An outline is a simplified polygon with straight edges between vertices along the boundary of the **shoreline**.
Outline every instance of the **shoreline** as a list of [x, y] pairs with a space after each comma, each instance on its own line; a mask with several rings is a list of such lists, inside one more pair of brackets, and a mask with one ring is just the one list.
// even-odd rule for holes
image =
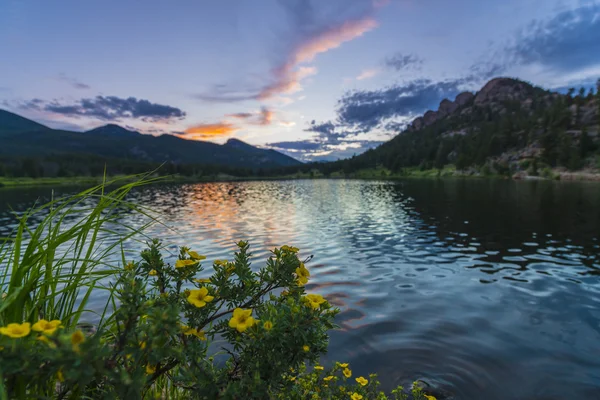
[[[385, 170], [368, 170], [350, 174], [333, 173], [328, 176], [319, 174], [313, 175], [306, 173], [281, 176], [264, 176], [240, 177], [223, 174], [214, 176], [198, 177], [166, 176], [156, 183], [166, 184], [173, 183], [196, 183], [219, 182], [254, 181], [289, 180], [298, 180], [309, 179], [313, 180], [326, 179], [384, 180], [397, 181], [408, 179], [474, 179], [528, 181], [534, 180], [545, 181], [575, 181], [600, 182], [600, 171], [577, 171], [573, 172], [553, 170], [552, 176], [532, 176], [522, 172], [518, 172], [511, 176], [494, 174], [486, 175], [475, 173], [466, 173], [457, 171], [453, 169], [446, 169], [442, 170], [410, 170], [403, 174], [395, 174]], [[102, 184], [104, 177], [34, 178], [8, 178], [0, 177], [0, 190], [16, 188], [32, 188], [48, 186], [57, 186], [62, 187], [91, 185]], [[124, 176], [122, 182], [127, 181]], [[119, 178], [115, 176], [108, 179]]]

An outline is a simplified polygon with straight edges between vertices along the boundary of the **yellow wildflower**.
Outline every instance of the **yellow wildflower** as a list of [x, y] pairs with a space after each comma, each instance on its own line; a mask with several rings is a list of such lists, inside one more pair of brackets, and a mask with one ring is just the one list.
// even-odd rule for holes
[[351, 400], [362, 400], [363, 398], [363, 396], [355, 392], [350, 396]]
[[210, 279], [206, 278], [202, 278], [198, 279], [194, 279], [195, 282], [200, 283], [210, 283], [211, 281]]
[[316, 370], [320, 370], [320, 371], [324, 370], [324, 367], [319, 365], [317, 365], [313, 368]]
[[201, 340], [206, 340], [205, 333], [204, 331], [198, 331], [197, 329], [186, 326], [182, 326], [182, 328], [184, 335], [188, 336], [192, 335], [195, 336]]
[[428, 400], [437, 400], [436, 397], [430, 395], [426, 395], [425, 393], [424, 397]]
[[202, 255], [194, 251], [188, 250], [187, 253], [190, 257], [191, 259], [199, 261], [202, 260], [206, 259], [206, 256]]
[[57, 376], [57, 380], [60, 382], [64, 382], [64, 376], [62, 370], [58, 370], [56, 376]]
[[308, 352], [310, 349], [311, 348], [307, 345], [305, 345], [304, 344], [303, 349], [304, 352]]
[[149, 271], [149, 276], [154, 276], [158, 275], [158, 273], [155, 269], [151, 269], [153, 270]]
[[31, 330], [30, 323], [26, 322], [21, 324], [17, 323], [11, 323], [4, 327], [0, 327], [0, 334], [14, 338], [21, 338], [29, 335]]
[[151, 375], [155, 373], [156, 371], [156, 366], [153, 366], [149, 364], [147, 364], [145, 370], [145, 371], [147, 375]]
[[288, 379], [293, 382], [294, 380], [295, 382], [296, 378], [297, 377], [293, 376]]
[[197, 261], [191, 260], [182, 260], [180, 259], [176, 261], [175, 266], [177, 268], [182, 268], [186, 267], [191, 266], [197, 263]]
[[272, 329], [273, 325], [274, 324], [270, 321], [265, 321], [263, 324], [264, 329], [268, 331], [270, 331]]
[[124, 268], [126, 270], [133, 270], [135, 268], [135, 264], [132, 262], [130, 262], [126, 264]]
[[329, 381], [333, 379], [334, 377], [335, 376], [330, 376], [332, 375], [328, 376], [322, 379], [326, 380], [324, 381]]
[[85, 337], [81, 330], [76, 330], [71, 336], [71, 341], [72, 347], [74, 352], [79, 352], [79, 345], [85, 341]]
[[200, 289], [190, 290], [190, 294], [187, 298], [188, 302], [195, 306], [199, 308], [206, 306], [206, 304], [214, 299], [214, 296], [208, 295], [208, 289], [205, 287], [201, 287]]
[[299, 250], [300, 249], [296, 247], [292, 247], [285, 245], [281, 247], [282, 252], [283, 251], [286, 251], [294, 253], [297, 253]]
[[147, 344], [145, 341], [143, 341], [139, 343], [141, 351], [142, 350], [144, 350], [146, 348]]
[[310, 276], [310, 272], [306, 268], [304, 264], [305, 263], [300, 263], [300, 265], [295, 271], [298, 277], [298, 284], [301, 286], [307, 283]]
[[311, 308], [315, 309], [319, 309], [321, 304], [322, 304], [326, 301], [321, 295], [317, 294], [306, 294], [305, 299], [308, 303]]
[[228, 262], [227, 260], [215, 260], [214, 263], [214, 265], [221, 266], [225, 266], [229, 263]]
[[342, 370], [343, 374], [346, 378], [350, 378], [352, 374], [351, 370], [347, 368], [346, 367], [343, 371]]
[[368, 380], [361, 376], [355, 379], [357, 383], [358, 383], [362, 386], [364, 386], [368, 384]]
[[233, 316], [229, 322], [229, 327], [237, 329], [241, 333], [245, 331], [248, 328], [254, 325], [257, 321], [251, 316], [252, 311], [251, 309], [245, 310], [240, 308], [236, 308], [233, 312]]
[[44, 319], [41, 319], [32, 326], [31, 329], [35, 331], [43, 333], [49, 335], [53, 334], [61, 325], [61, 321], [60, 320], [56, 320], [48, 321]]
[[349, 364], [347, 363], [338, 363], [340, 362], [336, 363], [342, 368], [347, 368]]

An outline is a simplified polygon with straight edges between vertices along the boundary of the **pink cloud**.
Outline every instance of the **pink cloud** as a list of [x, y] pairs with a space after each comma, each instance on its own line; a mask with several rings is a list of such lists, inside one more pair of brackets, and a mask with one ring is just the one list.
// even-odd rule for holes
[[316, 74], [317, 70], [313, 67], [299, 66], [302, 64], [308, 63], [314, 60], [317, 55], [339, 47], [344, 43], [354, 39], [377, 27], [377, 23], [371, 16], [356, 20], [348, 21], [332, 27], [318, 34], [308, 38], [297, 46], [292, 52], [285, 63], [274, 70], [275, 82], [262, 90], [257, 98], [260, 100], [266, 100], [278, 94], [289, 94], [302, 90], [301, 81], [307, 77]]

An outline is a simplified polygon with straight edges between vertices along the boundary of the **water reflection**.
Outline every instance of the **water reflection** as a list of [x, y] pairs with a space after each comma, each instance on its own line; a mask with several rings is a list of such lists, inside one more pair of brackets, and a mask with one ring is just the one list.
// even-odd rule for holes
[[[435, 381], [461, 399], [558, 399], [587, 396], [594, 399], [600, 391], [600, 314], [597, 276], [600, 270], [600, 185], [584, 183], [487, 181], [407, 181], [399, 183], [319, 180], [152, 186], [133, 193], [131, 199], [161, 214], [164, 224], [154, 226], [149, 235], [164, 238], [175, 257], [177, 246], [186, 244], [205, 253], [209, 260], [228, 257], [238, 239], [250, 239], [258, 268], [272, 247], [287, 243], [300, 247], [303, 255], [316, 255], [310, 265], [313, 278], [307, 289], [321, 293], [342, 309], [327, 358], [352, 362], [356, 374], [379, 372], [386, 388], [422, 377]], [[2, 207], [7, 203], [22, 211], [45, 191], [0, 191], [0, 235], [8, 233], [14, 221]], [[127, 213], [122, 222], [140, 226], [145, 219]], [[128, 252], [138, 252], [141, 246], [133, 241]]]

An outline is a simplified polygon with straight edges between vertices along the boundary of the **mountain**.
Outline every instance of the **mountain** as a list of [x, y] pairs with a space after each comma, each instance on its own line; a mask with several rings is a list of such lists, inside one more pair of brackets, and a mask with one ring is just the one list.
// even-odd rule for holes
[[108, 124], [85, 132], [86, 133], [95, 135], [97, 137], [102, 136], [119, 137], [123, 138], [128, 137], [137, 137], [141, 134], [138, 132], [129, 130], [115, 124]]
[[238, 140], [231, 140], [223, 145], [208, 142], [187, 140], [171, 135], [152, 136], [129, 130], [113, 124], [102, 126], [86, 132], [75, 132], [63, 130], [54, 130], [7, 111], [0, 110], [0, 156], [21, 157], [42, 157], [62, 155], [89, 155], [114, 159], [133, 160], [143, 162], [183, 164], [216, 165], [231, 167], [256, 168], [267, 168], [298, 165], [302, 163], [293, 158], [275, 151], [258, 148]]
[[317, 170], [326, 175], [341, 171], [348, 176], [359, 171], [382, 167], [396, 174], [403, 174], [410, 168], [418, 167], [423, 170], [443, 167], [450, 164], [467, 173], [482, 174], [493, 173], [511, 175], [528, 171], [533, 175], [554, 169], [578, 170], [583, 168], [600, 171], [600, 138], [598, 133], [600, 121], [600, 93], [582, 88], [577, 92], [571, 88], [567, 94], [549, 91], [520, 80], [500, 77], [490, 80], [476, 93], [465, 92], [458, 94], [454, 100], [443, 99], [436, 110], [430, 110], [413, 120], [404, 130], [382, 145], [350, 159], [324, 164], [310, 164], [292, 169], [304, 171]]
[[25, 118], [13, 113], [0, 109], [0, 137], [5, 135], [9, 135], [15, 133], [30, 131], [48, 130], [49, 128], [45, 126]]

